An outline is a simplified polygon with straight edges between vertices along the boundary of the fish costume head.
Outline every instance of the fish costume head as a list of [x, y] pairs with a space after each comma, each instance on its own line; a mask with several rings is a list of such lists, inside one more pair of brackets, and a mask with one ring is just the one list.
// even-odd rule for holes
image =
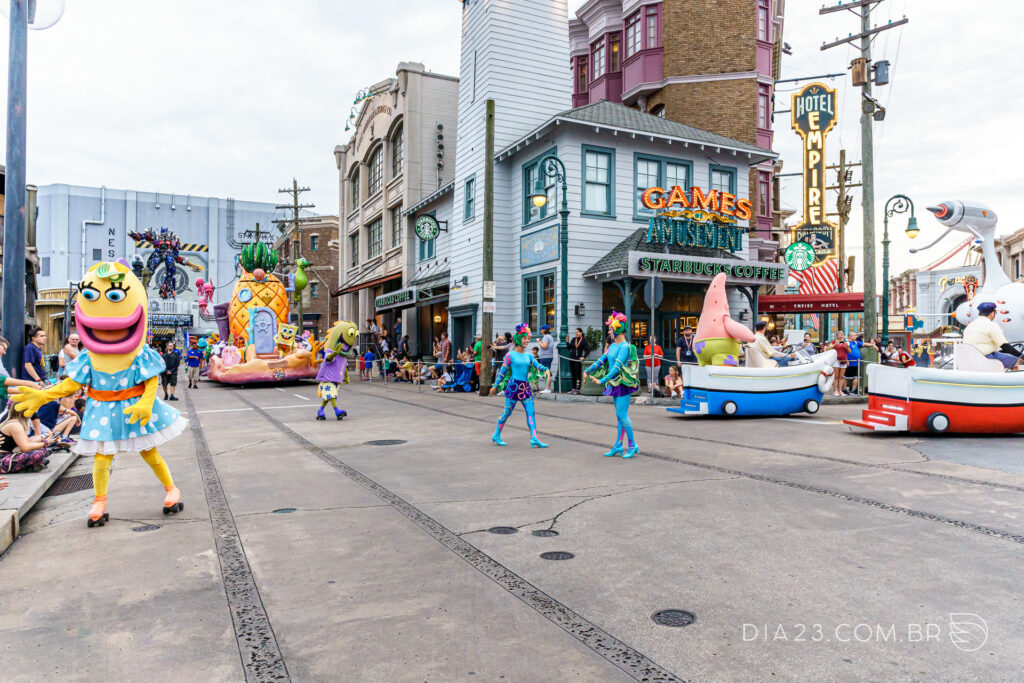
[[349, 321], [340, 321], [329, 332], [324, 346], [329, 350], [346, 356], [354, 346], [358, 338], [358, 327], [353, 323]]
[[91, 267], [78, 285], [78, 294], [75, 306], [75, 322], [78, 333], [86, 349], [94, 356], [103, 356], [126, 369], [146, 342], [148, 299], [143, 285], [123, 259], [112, 262], [100, 262]]

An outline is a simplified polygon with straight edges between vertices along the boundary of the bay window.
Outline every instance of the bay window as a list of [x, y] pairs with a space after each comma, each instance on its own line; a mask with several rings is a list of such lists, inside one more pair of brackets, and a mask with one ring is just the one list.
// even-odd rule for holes
[[605, 74], [606, 57], [605, 54], [605, 40], [602, 38], [595, 42], [592, 47], [592, 56], [593, 70], [592, 79], [596, 80]]

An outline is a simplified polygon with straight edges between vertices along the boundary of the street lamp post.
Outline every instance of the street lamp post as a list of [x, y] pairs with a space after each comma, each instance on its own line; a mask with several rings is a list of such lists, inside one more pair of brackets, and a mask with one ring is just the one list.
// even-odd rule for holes
[[568, 220], [569, 212], [567, 200], [567, 175], [564, 163], [555, 155], [549, 155], [542, 160], [538, 166], [537, 180], [531, 198], [532, 204], [541, 209], [547, 202], [547, 193], [544, 178], [552, 178], [561, 185], [562, 195], [559, 213], [560, 219], [559, 243], [560, 259], [560, 312], [559, 341], [557, 345], [559, 385], [557, 390], [562, 391], [563, 383], [569, 376], [569, 368], [567, 360], [568, 316]]
[[893, 214], [911, 212], [905, 233], [911, 238], [916, 237], [919, 231], [914, 213], [914, 204], [910, 198], [900, 193], [889, 198], [885, 205], [885, 210], [883, 234], [883, 263], [882, 340], [883, 344], [887, 344], [889, 340], [889, 249], [888, 220]]

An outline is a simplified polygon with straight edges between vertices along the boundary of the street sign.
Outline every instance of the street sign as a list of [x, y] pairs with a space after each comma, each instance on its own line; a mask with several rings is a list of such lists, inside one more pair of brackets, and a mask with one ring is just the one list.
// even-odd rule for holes
[[482, 305], [482, 309], [483, 313], [490, 313], [492, 314], [496, 312], [496, 305], [494, 301], [484, 301]]
[[483, 299], [496, 299], [496, 281], [483, 281]]
[[644, 299], [650, 309], [656, 309], [660, 304], [663, 298], [664, 292], [664, 286], [660, 278], [656, 277], [649, 278], [644, 287]]

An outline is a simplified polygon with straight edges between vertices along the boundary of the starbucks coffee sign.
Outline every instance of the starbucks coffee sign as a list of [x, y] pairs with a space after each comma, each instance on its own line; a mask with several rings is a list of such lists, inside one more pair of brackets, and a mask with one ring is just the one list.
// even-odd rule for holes
[[757, 285], [765, 284], [776, 285], [784, 285], [788, 278], [789, 270], [786, 265], [775, 262], [765, 262], [680, 255], [673, 255], [631, 251], [628, 256], [628, 276], [648, 278], [655, 276], [663, 280], [671, 280], [708, 283], [717, 273], [725, 273], [728, 279], [728, 284]]
[[409, 288], [392, 292], [376, 297], [374, 303], [375, 309], [379, 311], [402, 306], [414, 304], [416, 299], [416, 292], [415, 288]]

